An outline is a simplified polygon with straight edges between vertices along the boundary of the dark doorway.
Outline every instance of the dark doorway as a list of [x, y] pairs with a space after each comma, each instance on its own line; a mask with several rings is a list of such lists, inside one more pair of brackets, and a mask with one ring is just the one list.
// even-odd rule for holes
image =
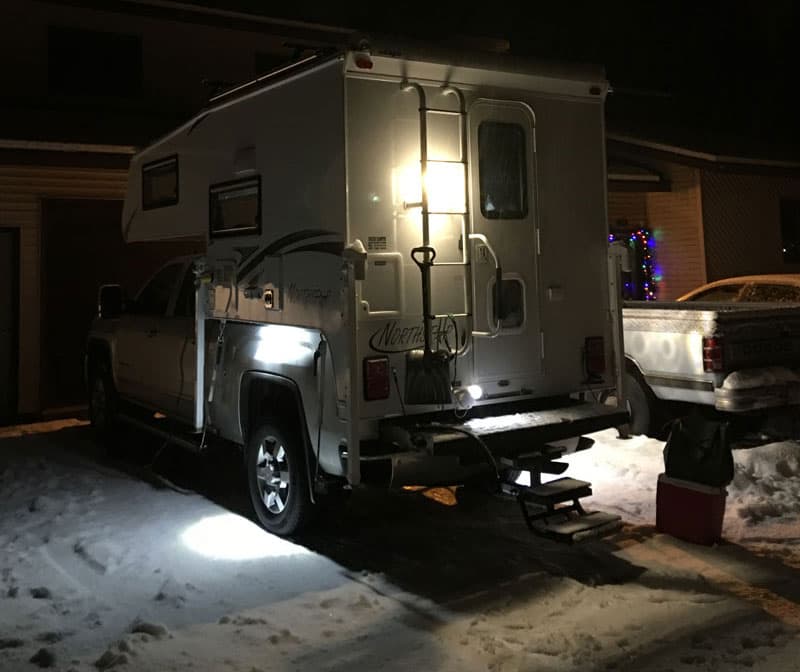
[[18, 337], [19, 315], [19, 234], [16, 228], [0, 228], [0, 424], [12, 422], [17, 413], [18, 375]]
[[199, 243], [163, 242], [124, 244], [121, 233], [122, 201], [68, 199], [43, 201], [42, 221], [41, 406], [43, 410], [70, 407], [84, 404], [86, 396], [83, 378], [83, 360], [87, 334], [96, 311], [97, 293], [100, 284], [119, 283], [132, 295], [162, 265], [170, 258], [202, 251]]

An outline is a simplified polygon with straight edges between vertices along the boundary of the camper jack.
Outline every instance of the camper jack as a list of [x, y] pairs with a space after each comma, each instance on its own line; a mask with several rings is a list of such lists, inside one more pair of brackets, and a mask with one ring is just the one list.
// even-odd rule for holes
[[[217, 96], [202, 113], [133, 157], [122, 223], [127, 242], [178, 239], [204, 241], [205, 254], [166, 264], [122, 311], [119, 288], [103, 287], [98, 317], [89, 336], [87, 363], [92, 423], [101, 431], [124, 419], [159, 431], [201, 451], [211, 441], [240, 447], [256, 517], [270, 531], [289, 535], [307, 523], [335, 490], [371, 484], [387, 486], [455, 484], [485, 473], [496, 479], [527, 468], [533, 479], [513, 491], [527, 507], [544, 506], [547, 516], [525, 513], [532, 531], [572, 541], [586, 533], [590, 520], [576, 501], [590, 490], [576, 481], [541, 485], [537, 475], [555, 467], [548, 455], [565, 441], [628, 421], [625, 410], [581, 399], [614, 388], [621, 345], [611, 326], [619, 309], [608, 283], [603, 103], [607, 86], [601, 71], [399, 46], [314, 56]], [[549, 521], [571, 497], [572, 532]]]

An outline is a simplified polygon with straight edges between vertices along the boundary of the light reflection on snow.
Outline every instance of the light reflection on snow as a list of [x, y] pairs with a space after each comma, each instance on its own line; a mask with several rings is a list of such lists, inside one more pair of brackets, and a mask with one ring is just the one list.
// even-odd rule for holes
[[213, 559], [230, 560], [250, 560], [271, 557], [286, 557], [310, 553], [307, 549], [271, 534], [249, 521], [235, 514], [228, 513], [203, 518], [186, 529], [181, 536], [183, 542], [192, 551]]

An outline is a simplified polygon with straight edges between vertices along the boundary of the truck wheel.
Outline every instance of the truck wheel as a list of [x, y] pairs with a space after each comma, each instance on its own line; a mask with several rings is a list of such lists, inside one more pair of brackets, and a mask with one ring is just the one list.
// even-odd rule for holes
[[89, 419], [92, 427], [99, 438], [105, 441], [112, 437], [116, 425], [117, 395], [108, 365], [105, 361], [94, 362], [89, 380]]
[[246, 453], [246, 467], [249, 490], [252, 504], [259, 521], [268, 531], [280, 535], [292, 534], [309, 523], [313, 516], [314, 508], [310, 500], [305, 451], [302, 439], [294, 437], [283, 429], [272, 425], [264, 425], [251, 434]]
[[651, 435], [655, 422], [657, 411], [657, 401], [652, 392], [639, 377], [626, 372], [624, 376], [624, 384], [627, 404], [630, 415], [630, 429], [632, 434], [638, 434]]

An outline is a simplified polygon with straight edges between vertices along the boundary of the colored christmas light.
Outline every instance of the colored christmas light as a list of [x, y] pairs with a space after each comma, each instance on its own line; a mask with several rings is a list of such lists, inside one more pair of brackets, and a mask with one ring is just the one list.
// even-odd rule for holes
[[[640, 228], [627, 236], [629, 248], [636, 254], [636, 260], [640, 262], [641, 273], [638, 281], [624, 282], [625, 289], [634, 290], [640, 287], [642, 291], [630, 291], [635, 296], [640, 296], [647, 301], [657, 300], [657, 285], [662, 279], [663, 275], [660, 268], [656, 270], [653, 252], [655, 245], [655, 240], [650, 231], [644, 228]], [[609, 243], [617, 240], [616, 234], [608, 234]], [[640, 286], [634, 288], [634, 283]]]

